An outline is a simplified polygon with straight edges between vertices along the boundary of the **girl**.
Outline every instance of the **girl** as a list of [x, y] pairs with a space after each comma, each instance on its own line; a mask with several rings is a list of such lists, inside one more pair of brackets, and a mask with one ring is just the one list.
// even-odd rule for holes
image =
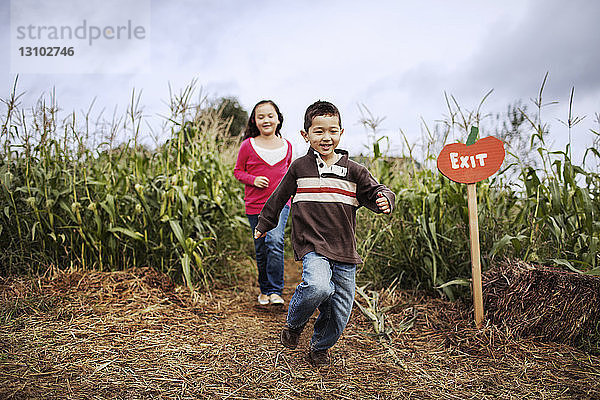
[[[267, 200], [285, 174], [291, 162], [292, 152], [292, 146], [287, 140], [282, 138], [280, 133], [283, 117], [276, 104], [270, 100], [262, 100], [254, 106], [248, 121], [243, 142], [240, 147], [234, 173], [235, 177], [245, 185], [245, 206], [248, 219], [253, 233], [258, 221], [258, 216]], [[279, 222], [276, 228], [268, 232], [266, 236], [254, 240], [260, 293], [257, 300], [260, 305], [270, 304], [281, 305], [285, 302], [281, 296], [284, 284], [284, 230], [289, 212], [290, 204], [289, 200], [279, 215]]]

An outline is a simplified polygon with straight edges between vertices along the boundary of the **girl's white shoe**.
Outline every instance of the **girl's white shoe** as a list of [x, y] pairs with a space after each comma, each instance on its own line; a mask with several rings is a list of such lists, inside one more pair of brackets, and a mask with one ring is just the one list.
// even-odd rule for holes
[[258, 301], [259, 305], [265, 305], [269, 304], [270, 300], [269, 296], [266, 295], [262, 293], [258, 295]]
[[284, 304], [284, 300], [283, 299], [279, 294], [274, 293], [270, 295], [269, 296], [269, 300], [271, 304], [276, 305], [280, 305]]

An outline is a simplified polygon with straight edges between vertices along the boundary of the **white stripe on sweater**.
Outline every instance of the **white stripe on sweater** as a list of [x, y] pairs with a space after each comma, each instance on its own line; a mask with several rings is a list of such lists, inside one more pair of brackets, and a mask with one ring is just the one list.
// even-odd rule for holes
[[359, 203], [355, 197], [351, 197], [343, 194], [335, 193], [297, 193], [293, 198], [293, 203], [302, 202], [314, 202], [337, 203], [341, 203], [350, 205], [358, 207]]
[[349, 192], [356, 193], [356, 183], [341, 179], [335, 178], [320, 178], [316, 177], [314, 178], [297, 178], [297, 184], [298, 188], [307, 188], [330, 187], [345, 190]]

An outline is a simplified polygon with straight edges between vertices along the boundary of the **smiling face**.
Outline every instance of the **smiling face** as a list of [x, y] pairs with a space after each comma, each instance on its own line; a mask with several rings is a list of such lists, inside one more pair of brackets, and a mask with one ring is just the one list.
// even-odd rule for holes
[[260, 134], [265, 136], [269, 136], [274, 134], [279, 123], [278, 115], [273, 105], [269, 103], [264, 103], [257, 106], [255, 112], [255, 122], [257, 127]]
[[344, 130], [340, 128], [339, 117], [332, 115], [321, 115], [313, 118], [312, 123], [307, 132], [301, 131], [302, 135], [312, 148], [320, 154], [323, 161], [327, 162], [333, 160], [335, 156], [334, 151], [338, 145]]

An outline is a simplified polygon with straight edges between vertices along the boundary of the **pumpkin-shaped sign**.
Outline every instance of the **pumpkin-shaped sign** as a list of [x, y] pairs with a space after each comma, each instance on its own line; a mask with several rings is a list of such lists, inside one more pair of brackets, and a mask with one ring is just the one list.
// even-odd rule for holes
[[455, 182], [468, 184], [475, 183], [487, 178], [497, 172], [502, 164], [505, 156], [504, 143], [500, 140], [492, 136], [488, 136], [477, 141], [473, 145], [468, 145], [460, 143], [455, 143], [447, 145], [443, 148], [437, 160], [437, 167], [443, 175]]

